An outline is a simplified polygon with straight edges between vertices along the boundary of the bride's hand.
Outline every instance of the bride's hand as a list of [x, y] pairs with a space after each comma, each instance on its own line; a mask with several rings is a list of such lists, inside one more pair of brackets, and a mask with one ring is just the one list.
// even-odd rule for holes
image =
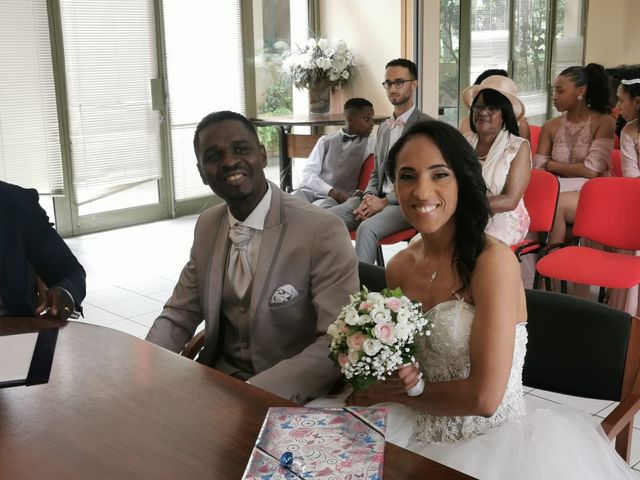
[[396, 372], [398, 378], [402, 383], [404, 387], [404, 391], [408, 391], [412, 388], [417, 385], [419, 381], [422, 377], [422, 373], [420, 372], [418, 363], [413, 363], [406, 366], [399, 368]]
[[350, 406], [361, 406], [365, 407], [379, 403], [397, 401], [401, 398], [406, 396], [404, 384], [398, 377], [396, 372], [390, 377], [383, 381], [379, 381], [373, 385], [365, 389], [359, 391], [355, 391], [346, 399], [346, 404]]

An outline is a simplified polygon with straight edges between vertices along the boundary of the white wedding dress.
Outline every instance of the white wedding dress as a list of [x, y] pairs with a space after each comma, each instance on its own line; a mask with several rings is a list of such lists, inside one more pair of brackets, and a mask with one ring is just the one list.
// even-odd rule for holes
[[[434, 416], [397, 403], [382, 404], [389, 409], [387, 440], [479, 479], [581, 479], [636, 479], [630, 468], [615, 451], [595, 419], [590, 415], [567, 408], [562, 411], [543, 409], [527, 412], [523, 395], [522, 374], [528, 333], [524, 324], [516, 326], [516, 334], [513, 363], [503, 401], [494, 415], [489, 418], [474, 416]], [[430, 382], [453, 380], [467, 377], [470, 371], [469, 354], [469, 342], [474, 315], [474, 306], [461, 299], [441, 303], [426, 313], [434, 323], [431, 336], [421, 338], [421, 349], [418, 359], [428, 386]], [[331, 406], [331, 399], [313, 401], [309, 406]]]

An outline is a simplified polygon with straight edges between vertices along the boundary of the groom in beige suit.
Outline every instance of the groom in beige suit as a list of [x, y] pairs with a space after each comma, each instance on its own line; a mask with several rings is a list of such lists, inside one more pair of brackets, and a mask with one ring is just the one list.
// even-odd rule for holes
[[227, 204], [213, 207], [202, 213], [197, 222], [190, 257], [169, 300], [147, 335], [147, 340], [178, 353], [193, 335], [198, 325], [205, 320], [205, 344], [198, 361], [297, 403], [325, 394], [340, 375], [328, 357], [329, 338], [326, 331], [348, 299], [348, 295], [359, 289], [357, 259], [344, 224], [339, 218], [286, 193], [265, 179], [266, 152], [259, 142], [254, 125], [243, 115], [223, 110], [206, 116], [195, 129], [194, 146], [200, 176]]

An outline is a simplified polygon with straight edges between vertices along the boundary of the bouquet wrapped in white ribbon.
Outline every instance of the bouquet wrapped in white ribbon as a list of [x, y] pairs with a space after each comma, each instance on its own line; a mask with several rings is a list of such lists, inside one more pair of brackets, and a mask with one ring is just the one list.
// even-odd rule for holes
[[[417, 335], [431, 335], [432, 322], [421, 313], [421, 304], [407, 298], [399, 288], [392, 290], [386, 289], [381, 292], [370, 292], [364, 288], [359, 292], [350, 295], [350, 302], [343, 308], [336, 321], [329, 326], [328, 333], [332, 338], [330, 349], [330, 357], [339, 365], [344, 376], [353, 386], [355, 390], [363, 389], [377, 381], [385, 379], [399, 367], [415, 361], [415, 355], [418, 349], [415, 342]], [[407, 393], [419, 395], [424, 387], [421, 379], [422, 387]]]

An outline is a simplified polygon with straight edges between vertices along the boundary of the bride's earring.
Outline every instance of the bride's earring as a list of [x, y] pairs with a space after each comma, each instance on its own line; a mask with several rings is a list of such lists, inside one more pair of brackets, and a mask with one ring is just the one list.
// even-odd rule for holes
[[582, 101], [583, 100], [583, 96], [582, 95], [578, 95], [577, 98], [578, 101]]

